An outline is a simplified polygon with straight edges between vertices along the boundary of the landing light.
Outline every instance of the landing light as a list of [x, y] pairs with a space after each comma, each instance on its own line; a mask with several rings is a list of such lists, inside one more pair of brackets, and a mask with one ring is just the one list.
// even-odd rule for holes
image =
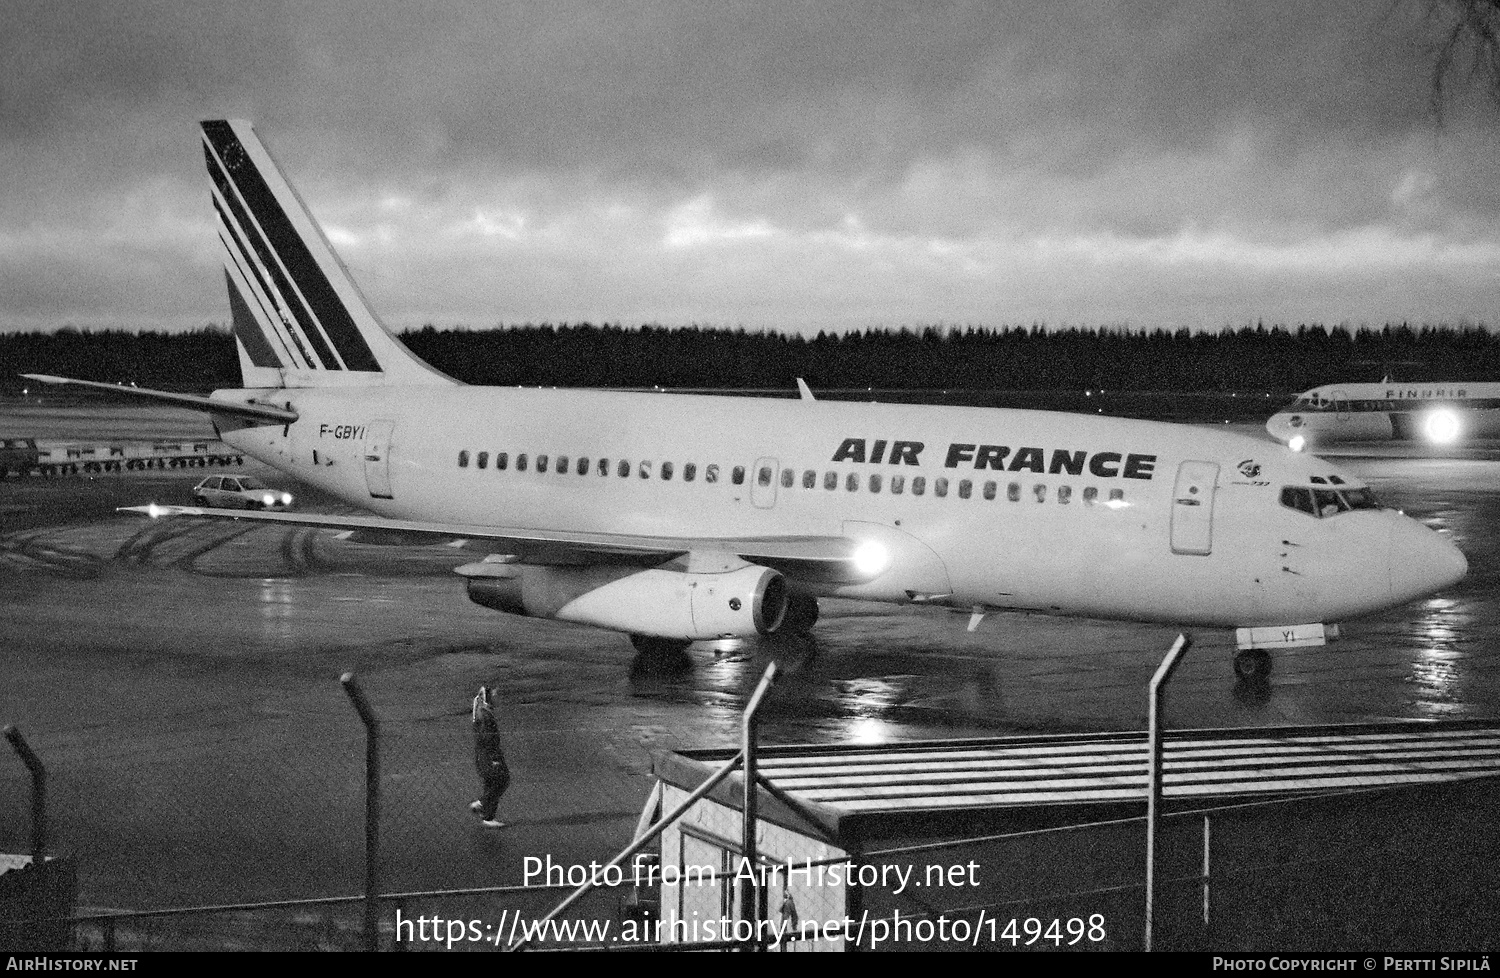
[[874, 576], [884, 571], [890, 563], [889, 552], [884, 545], [876, 541], [866, 541], [858, 546], [853, 555], [855, 569], [864, 575]]
[[1424, 431], [1430, 441], [1440, 444], [1447, 444], [1456, 440], [1460, 432], [1460, 425], [1457, 416], [1451, 411], [1439, 409], [1431, 412], [1427, 417], [1424, 423]]
[[147, 514], [149, 518], [156, 519], [163, 515], [161, 508], [156, 503], [152, 502], [147, 506]]
[[1295, 452], [1300, 452], [1306, 447], [1306, 440], [1304, 436], [1300, 435], [1294, 435], [1288, 442], [1288, 447]]

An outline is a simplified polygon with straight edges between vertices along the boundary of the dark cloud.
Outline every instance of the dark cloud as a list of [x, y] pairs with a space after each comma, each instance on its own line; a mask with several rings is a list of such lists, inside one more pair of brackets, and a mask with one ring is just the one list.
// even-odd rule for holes
[[[1498, 119], [1458, 103], [1441, 131], [1429, 115], [1429, 64], [1420, 5], [1329, 2], [791, 3], [391, 2], [12, 2], [0, 38], [0, 269], [0, 321], [116, 312], [179, 318], [203, 300], [197, 271], [215, 262], [193, 122], [216, 115], [251, 118], [393, 319], [680, 318], [801, 325], [815, 315], [832, 323], [1015, 316], [1071, 321], [1272, 315], [1333, 319], [1409, 315], [1438, 318], [1463, 310], [1494, 320], [1472, 262], [1500, 244]], [[1374, 292], [1338, 263], [1373, 250], [1416, 263]]]

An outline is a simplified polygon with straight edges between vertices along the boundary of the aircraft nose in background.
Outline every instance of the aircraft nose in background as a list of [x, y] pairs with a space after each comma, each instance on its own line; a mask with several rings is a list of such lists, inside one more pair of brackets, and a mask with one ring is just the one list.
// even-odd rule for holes
[[1426, 596], [1450, 586], [1463, 579], [1468, 569], [1467, 559], [1462, 552], [1445, 538], [1413, 520], [1402, 518], [1392, 526], [1389, 557], [1390, 583], [1393, 600], [1403, 602]]

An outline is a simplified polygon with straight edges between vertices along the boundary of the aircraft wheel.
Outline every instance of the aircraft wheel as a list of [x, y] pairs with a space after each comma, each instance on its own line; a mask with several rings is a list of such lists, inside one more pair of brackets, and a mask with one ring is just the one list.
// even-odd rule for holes
[[817, 599], [812, 596], [793, 593], [788, 595], [787, 608], [778, 632], [800, 636], [806, 635], [817, 621], [819, 617], [819, 607]]
[[691, 640], [661, 638], [661, 637], [632, 634], [630, 637], [632, 644], [638, 652], [645, 656], [666, 657], [679, 657], [684, 655], [691, 644]]
[[634, 634], [629, 637], [638, 654], [631, 666], [632, 676], [673, 675], [691, 671], [692, 659], [687, 650], [692, 643], [688, 640], [670, 639]]
[[1262, 649], [1253, 649], [1243, 651], [1237, 654], [1234, 661], [1235, 674], [1242, 679], [1249, 680], [1259, 680], [1267, 678], [1272, 670], [1272, 659], [1268, 652]]

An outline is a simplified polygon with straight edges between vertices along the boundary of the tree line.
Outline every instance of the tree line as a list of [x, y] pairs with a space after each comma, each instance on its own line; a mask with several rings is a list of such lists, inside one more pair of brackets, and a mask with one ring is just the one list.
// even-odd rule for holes
[[[529, 325], [478, 330], [425, 327], [398, 334], [415, 354], [442, 371], [466, 383], [533, 386], [790, 389], [799, 376], [815, 388], [940, 389], [1052, 391], [1095, 389], [1152, 392], [1296, 391], [1331, 382], [1377, 381], [1387, 374], [1401, 381], [1500, 379], [1500, 336], [1482, 327], [1388, 325], [1378, 328], [1252, 326], [1218, 331], [1112, 328], [942, 327], [801, 334], [724, 328], [599, 325]], [[47, 373], [166, 389], [203, 391], [240, 384], [233, 334], [221, 327], [183, 332], [65, 329], [48, 333], [0, 333], [0, 390], [14, 393], [26, 384], [18, 373]]]

